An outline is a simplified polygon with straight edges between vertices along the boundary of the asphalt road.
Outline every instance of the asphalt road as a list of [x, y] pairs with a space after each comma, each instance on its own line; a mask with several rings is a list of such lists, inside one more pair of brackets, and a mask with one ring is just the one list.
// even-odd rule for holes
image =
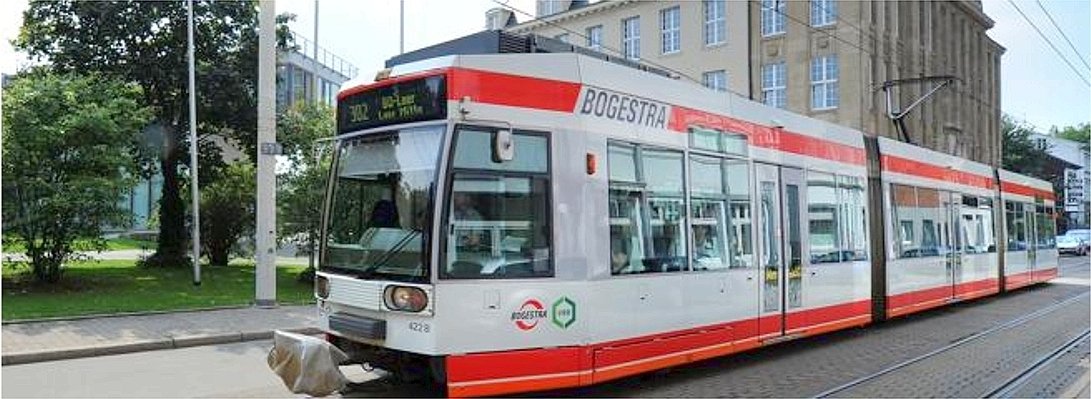
[[[1087, 257], [1062, 257], [1060, 276], [1053, 284], [1003, 296], [962, 304], [874, 327], [852, 330], [775, 346], [732, 357], [718, 359], [587, 388], [545, 393], [549, 396], [655, 396], [659, 397], [726, 396], [775, 397], [811, 396], [903, 357], [913, 355], [1019, 315], [1030, 309], [1088, 289], [1091, 284], [1091, 266]], [[300, 397], [287, 391], [264, 362], [271, 341], [250, 342], [2, 367], [2, 397]], [[373, 381], [357, 387], [344, 396], [351, 397], [399, 396], [429, 396], [437, 393], [420, 388]], [[358, 368], [345, 368], [350, 377], [357, 380], [370, 378]]]

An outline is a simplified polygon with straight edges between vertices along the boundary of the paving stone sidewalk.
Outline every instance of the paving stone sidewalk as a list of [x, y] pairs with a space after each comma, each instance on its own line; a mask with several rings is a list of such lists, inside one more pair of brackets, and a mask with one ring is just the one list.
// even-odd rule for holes
[[11, 323], [2, 325], [2, 364], [7, 365], [96, 356], [264, 339], [271, 338], [273, 330], [285, 330], [311, 334], [316, 333], [316, 307], [310, 306], [284, 306], [268, 309], [252, 307], [119, 316], [111, 316], [35, 322]]

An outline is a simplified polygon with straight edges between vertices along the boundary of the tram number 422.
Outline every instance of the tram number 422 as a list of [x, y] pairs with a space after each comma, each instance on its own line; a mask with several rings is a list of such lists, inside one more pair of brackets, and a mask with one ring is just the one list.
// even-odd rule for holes
[[430, 324], [423, 322], [410, 322], [408, 326], [409, 330], [416, 332], [425, 333], [430, 333]]

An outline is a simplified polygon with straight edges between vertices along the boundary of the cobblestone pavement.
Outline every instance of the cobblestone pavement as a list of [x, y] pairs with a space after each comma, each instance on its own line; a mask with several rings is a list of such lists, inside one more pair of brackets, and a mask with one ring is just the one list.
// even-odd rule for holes
[[1068, 304], [1055, 311], [1005, 330], [995, 332], [938, 354], [835, 395], [839, 397], [983, 397], [1022, 372], [1044, 356], [1082, 333], [1091, 323], [1091, 315], [1087, 310], [1091, 304], [1091, 297], [1084, 296], [1079, 300]]
[[1089, 359], [1091, 355], [1091, 340], [1085, 338], [1081, 343], [1067, 351], [1051, 364], [1040, 371], [1019, 389], [1012, 392], [1012, 397], [1021, 398], [1048, 398], [1065, 397], [1086, 398], [1088, 385]]
[[[1088, 291], [1088, 278], [1091, 273], [1087, 257], [1065, 258], [1061, 261], [1063, 282], [1037, 286], [1003, 295], [951, 306], [864, 328], [850, 330], [786, 343], [750, 352], [585, 388], [535, 394], [531, 396], [654, 397], [808, 397], [906, 360], [916, 357], [960, 339], [1042, 308]], [[1082, 306], [1084, 318], [1070, 323], [1085, 328], [1089, 325], [1085, 300]], [[930, 396], [906, 390], [900, 396]], [[973, 360], [953, 365], [961, 367]]]

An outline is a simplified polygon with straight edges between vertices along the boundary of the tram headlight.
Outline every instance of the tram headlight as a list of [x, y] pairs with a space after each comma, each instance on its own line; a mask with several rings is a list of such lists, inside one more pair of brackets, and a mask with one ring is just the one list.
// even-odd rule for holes
[[324, 299], [328, 299], [329, 295], [329, 281], [327, 277], [319, 275], [315, 276], [315, 293], [317, 297]]
[[419, 312], [425, 309], [428, 302], [427, 295], [422, 289], [414, 287], [390, 285], [384, 291], [384, 300], [385, 304], [389, 309], [401, 311], [414, 312]]

